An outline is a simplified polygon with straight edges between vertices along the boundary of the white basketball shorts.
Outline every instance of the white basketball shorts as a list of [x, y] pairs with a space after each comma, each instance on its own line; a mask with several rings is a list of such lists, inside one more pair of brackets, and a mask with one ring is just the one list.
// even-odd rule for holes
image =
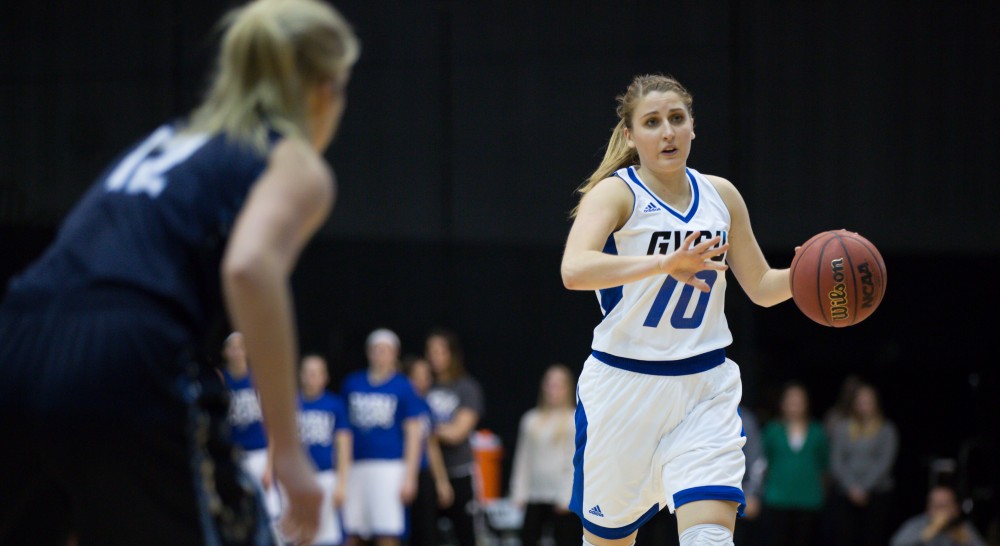
[[368, 540], [374, 537], [401, 537], [405, 530], [405, 519], [404, 506], [400, 497], [405, 471], [403, 460], [361, 460], [354, 462], [350, 470], [344, 508], [344, 527], [347, 533]]
[[573, 496], [570, 507], [580, 518], [588, 531], [607, 540], [627, 537], [666, 505], [672, 513], [678, 506], [698, 500], [720, 500], [737, 502], [741, 514], [746, 500], [740, 487], [746, 465], [742, 449], [745, 439], [738, 411], [742, 390], [738, 365], [730, 360], [706, 371], [689, 375], [667, 376], [636, 373], [607, 365], [591, 356], [586, 362], [578, 384]]
[[[323, 498], [320, 507], [320, 519], [319, 526], [311, 544], [318, 546], [336, 546], [343, 543], [343, 538], [339, 515], [333, 501], [334, 492], [337, 484], [337, 476], [334, 470], [317, 472], [317, 481], [323, 491]], [[280, 532], [280, 525], [276, 525], [278, 535], [282, 537], [282, 543], [290, 544], [292, 542]], [[281, 501], [283, 506], [288, 506], [287, 497], [282, 489]]]
[[272, 520], [278, 518], [281, 512], [281, 504], [280, 495], [277, 487], [273, 485], [265, 491], [262, 486], [261, 479], [267, 465], [267, 448], [245, 452], [242, 457], [241, 464], [245, 472], [250, 475], [257, 487], [261, 490], [261, 494], [266, 512]]

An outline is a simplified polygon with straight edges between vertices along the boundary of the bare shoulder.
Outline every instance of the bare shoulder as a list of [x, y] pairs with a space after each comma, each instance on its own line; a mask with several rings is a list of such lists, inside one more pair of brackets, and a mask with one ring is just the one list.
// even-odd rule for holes
[[634, 196], [632, 191], [624, 181], [617, 177], [613, 176], [604, 179], [597, 183], [584, 197], [580, 205], [588, 201], [597, 203], [602, 206], [611, 206], [625, 210], [631, 210], [634, 200]]
[[719, 193], [725, 203], [731, 214], [745, 210], [746, 206], [741, 194], [732, 182], [722, 177], [706, 174], [705, 177]]
[[722, 196], [727, 202], [730, 197], [739, 197], [739, 192], [733, 183], [727, 179], [719, 176], [704, 174], [705, 177]]
[[322, 157], [306, 142], [297, 138], [284, 138], [275, 145], [270, 154], [267, 168], [274, 173], [303, 185], [314, 187], [331, 187], [334, 181], [332, 171]]

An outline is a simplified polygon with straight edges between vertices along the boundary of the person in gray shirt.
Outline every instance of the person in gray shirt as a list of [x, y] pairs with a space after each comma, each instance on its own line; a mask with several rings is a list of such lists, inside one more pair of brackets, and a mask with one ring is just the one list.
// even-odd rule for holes
[[895, 425], [884, 416], [875, 387], [862, 383], [854, 393], [848, 417], [835, 423], [830, 440], [831, 450], [831, 471], [835, 487], [832, 502], [832, 515], [836, 531], [837, 546], [884, 545], [888, 534], [885, 523], [889, 518], [892, 505], [891, 493], [894, 485], [892, 473], [898, 450], [898, 433]]
[[483, 393], [479, 383], [465, 372], [462, 350], [457, 337], [453, 332], [440, 329], [431, 332], [426, 339], [426, 358], [431, 363], [434, 374], [434, 383], [426, 397], [437, 424], [434, 432], [438, 439], [454, 494], [454, 502], [440, 514], [451, 520], [460, 546], [475, 546], [475, 536], [472, 512], [473, 492], [472, 478], [474, 466], [473, 454], [470, 439], [484, 411]]
[[979, 534], [971, 523], [961, 518], [961, 513], [955, 491], [949, 487], [940, 485], [931, 489], [928, 498], [926, 511], [905, 521], [891, 539], [890, 546], [986, 546], [986, 542]]

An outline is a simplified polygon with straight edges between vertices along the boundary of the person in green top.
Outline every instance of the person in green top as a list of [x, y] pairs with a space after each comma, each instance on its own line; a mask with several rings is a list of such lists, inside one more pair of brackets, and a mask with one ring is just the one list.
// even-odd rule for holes
[[789, 382], [783, 389], [780, 401], [780, 416], [767, 424], [762, 432], [767, 468], [763, 489], [764, 523], [768, 539], [766, 543], [772, 546], [816, 544], [816, 532], [825, 497], [824, 478], [829, 459], [829, 449], [822, 423], [810, 417], [807, 392], [803, 385]]

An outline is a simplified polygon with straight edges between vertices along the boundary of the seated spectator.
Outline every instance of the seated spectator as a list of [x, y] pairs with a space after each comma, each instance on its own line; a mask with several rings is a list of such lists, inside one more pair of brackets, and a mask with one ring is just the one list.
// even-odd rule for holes
[[955, 491], [948, 486], [936, 486], [929, 492], [926, 511], [907, 520], [892, 537], [890, 546], [986, 546], [986, 542], [978, 533], [971, 523], [963, 518]]

